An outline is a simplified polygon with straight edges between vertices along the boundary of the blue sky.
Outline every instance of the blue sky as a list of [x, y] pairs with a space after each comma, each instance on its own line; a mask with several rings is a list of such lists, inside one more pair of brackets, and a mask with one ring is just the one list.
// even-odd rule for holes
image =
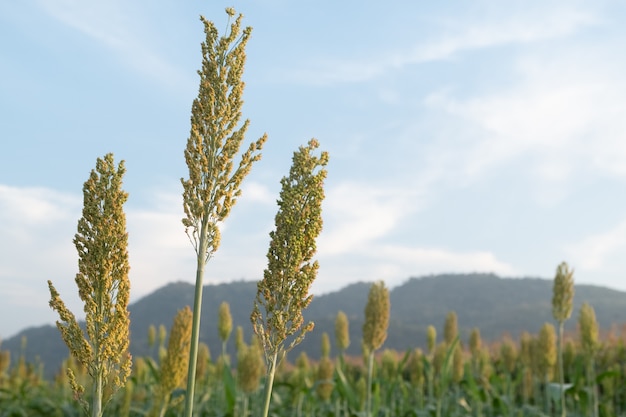
[[493, 272], [508, 277], [534, 276], [552, 278], [558, 264], [566, 260], [575, 270], [575, 281], [626, 290], [626, 60], [624, 56], [626, 7], [620, 1], [547, 1], [351, 2], [266, 0], [221, 2], [132, 1], [29, 0], [0, 3], [0, 305], [0, 337], [8, 337], [27, 326], [51, 323], [57, 318], [48, 306], [47, 279], [51, 279], [75, 313], [82, 311], [73, 280], [78, 260], [72, 240], [82, 208], [82, 186], [98, 158], [109, 152], [126, 161], [125, 189], [131, 194], [126, 207], [133, 301], [170, 281], [194, 282], [194, 252], [183, 230], [180, 178], [187, 175], [183, 152], [189, 130], [190, 106], [197, 93], [200, 44], [204, 38], [200, 13], [224, 29], [228, 18], [223, 9], [232, 5], [254, 29], [248, 48], [244, 117], [251, 119], [248, 142], [269, 133], [263, 156], [244, 183], [243, 195], [223, 227], [222, 246], [207, 267], [206, 284], [261, 278], [282, 175], [287, 175], [294, 150], [314, 136], [330, 154], [324, 211], [325, 228], [318, 242], [319, 275], [312, 290], [317, 293], [336, 290], [352, 282], [383, 279], [392, 287], [412, 276], [446, 272]]

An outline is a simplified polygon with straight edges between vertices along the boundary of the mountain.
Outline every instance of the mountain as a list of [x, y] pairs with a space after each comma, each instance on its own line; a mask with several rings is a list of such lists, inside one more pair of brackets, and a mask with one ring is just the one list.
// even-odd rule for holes
[[[467, 340], [472, 327], [478, 327], [484, 340], [496, 340], [506, 333], [516, 338], [523, 330], [535, 334], [546, 321], [553, 322], [551, 314], [552, 280], [532, 278], [500, 278], [494, 274], [476, 274], [436, 275], [410, 279], [390, 291], [391, 313], [388, 335], [384, 347], [400, 350], [416, 347], [424, 347], [426, 343], [425, 333], [427, 325], [434, 325], [441, 336], [446, 314], [453, 310], [457, 313], [461, 340]], [[289, 356], [292, 361], [303, 350], [314, 358], [319, 357], [322, 333], [327, 332], [334, 341], [334, 322], [338, 311], [342, 310], [349, 318], [351, 343], [347, 354], [359, 355], [364, 309], [371, 283], [362, 282], [349, 285], [338, 291], [314, 297], [312, 303], [304, 313], [305, 321], [315, 321], [315, 328]], [[166, 285], [130, 305], [131, 327], [131, 353], [136, 356], [154, 354], [148, 350], [147, 334], [149, 325], [164, 325], [169, 329], [177, 310], [193, 303], [194, 287], [187, 283], [178, 282]], [[208, 344], [214, 357], [221, 351], [217, 328], [218, 306], [224, 301], [230, 304], [234, 327], [241, 325], [248, 343], [253, 332], [249, 318], [256, 292], [256, 282], [240, 282], [204, 286], [200, 340]], [[1, 348], [10, 350], [12, 359], [20, 356], [22, 336], [28, 340], [23, 352], [28, 362], [39, 360], [45, 365], [45, 372], [48, 377], [58, 371], [61, 361], [69, 354], [55, 326], [43, 326], [25, 330], [3, 342]], [[601, 287], [576, 284], [573, 317], [566, 322], [566, 330], [575, 331], [579, 308], [584, 301], [594, 306], [600, 327], [608, 330], [612, 325], [626, 323], [626, 293]], [[229, 354], [234, 357], [234, 335], [229, 342]]]

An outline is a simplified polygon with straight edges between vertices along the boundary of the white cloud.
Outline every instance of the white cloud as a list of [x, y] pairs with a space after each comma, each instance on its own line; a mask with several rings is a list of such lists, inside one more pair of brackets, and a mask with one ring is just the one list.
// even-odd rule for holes
[[626, 86], [621, 75], [626, 68], [626, 61], [614, 56], [612, 45], [589, 44], [564, 47], [557, 55], [550, 49], [525, 53], [516, 60], [518, 83], [500, 89], [463, 97], [452, 88], [443, 89], [428, 96], [424, 103], [433, 111], [443, 110], [448, 116], [445, 127], [449, 133], [452, 125], [460, 148], [442, 148], [450, 161], [448, 174], [465, 184], [500, 171], [504, 167], [513, 165], [520, 168], [519, 174], [531, 180], [534, 184], [535, 198], [540, 204], [553, 205], [568, 195], [580, 180], [595, 180], [608, 177], [626, 179], [626, 124], [621, 111], [626, 105]]
[[432, 248], [415, 248], [392, 245], [386, 245], [375, 249], [371, 255], [388, 261], [405, 269], [412, 270], [411, 275], [420, 274], [455, 272], [491, 272], [510, 276], [516, 273], [515, 268], [508, 264], [497, 259], [493, 253], [488, 251], [475, 251], [457, 252]]
[[46, 280], [52, 280], [59, 292], [70, 295], [66, 296], [68, 306], [80, 312], [76, 291], [73, 287], [75, 271], [76, 257], [72, 241], [80, 211], [80, 197], [43, 188], [24, 188], [0, 185], [0, 252], [3, 256], [0, 265], [0, 282], [3, 288], [0, 305], [0, 335], [7, 336], [17, 331], [25, 324], [40, 324], [53, 321], [55, 317], [48, 306], [49, 296]]
[[79, 0], [60, 0], [52, 2], [40, 0], [40, 5], [48, 14], [62, 23], [76, 30], [92, 39], [111, 51], [127, 65], [142, 74], [150, 77], [167, 86], [172, 87], [188, 82], [188, 77], [158, 53], [155, 47], [145, 40], [149, 35], [141, 34], [141, 26], [142, 16], [132, 12], [126, 2], [112, 1], [93, 3], [86, 3]]
[[401, 66], [411, 63], [425, 62], [448, 59], [460, 52], [510, 44], [522, 44], [571, 35], [582, 28], [599, 23], [597, 19], [591, 13], [570, 9], [560, 8], [537, 10], [530, 7], [525, 10], [519, 10], [512, 12], [508, 10], [503, 16], [502, 12], [488, 16], [489, 21], [479, 16], [469, 24], [456, 21], [449, 24], [450, 28], [460, 27], [456, 34], [449, 34], [437, 40], [416, 46], [411, 54], [403, 54], [397, 58], [395, 66]]
[[351, 282], [358, 281], [371, 282], [377, 280], [383, 280], [390, 286], [396, 286], [406, 281], [409, 277], [443, 273], [491, 272], [505, 276], [513, 276], [519, 272], [511, 265], [498, 259], [494, 253], [487, 251], [451, 251], [439, 248], [417, 247], [402, 246], [393, 244], [372, 244], [352, 251], [349, 256], [350, 260], [346, 263], [344, 255], [330, 254], [319, 255], [321, 264], [319, 276], [313, 287], [314, 292], [322, 293], [339, 289]]
[[267, 186], [261, 183], [254, 181], [249, 180], [245, 182], [242, 187], [242, 196], [239, 201], [246, 204], [252, 203], [257, 204], [257, 203], [264, 204], [275, 204], [277, 196], [273, 194]]
[[409, 200], [414, 197], [405, 190], [386, 189], [355, 183], [342, 183], [327, 190], [324, 205], [324, 229], [319, 238], [318, 246], [320, 255], [335, 255], [351, 252], [366, 245], [375, 240], [384, 236], [395, 228], [409, 212], [415, 209]]
[[579, 10], [569, 7], [529, 7], [525, 4], [512, 12], [510, 7], [487, 14], [484, 10], [473, 16], [463, 16], [457, 19], [448, 19], [443, 35], [438, 35], [433, 39], [420, 39], [415, 42], [415, 46], [391, 52], [385, 51], [363, 59], [353, 59], [316, 57], [314, 64], [307, 65], [307, 69], [297, 70], [286, 78], [299, 82], [322, 85], [335, 83], [368, 81], [378, 77], [389, 71], [399, 70], [414, 64], [452, 59], [461, 52], [514, 44], [524, 44], [569, 36], [584, 28], [599, 24], [600, 21], [593, 12]]
[[53, 267], [62, 265], [69, 260], [68, 249], [72, 247], [72, 241], [80, 209], [80, 201], [76, 196], [42, 188], [23, 188], [0, 185], [0, 249], [6, 257], [1, 267], [2, 278], [8, 280], [21, 278], [27, 276], [35, 258]]
[[626, 220], [620, 223], [610, 230], [589, 236], [577, 243], [566, 246], [565, 250], [569, 257], [575, 260], [576, 267], [589, 271], [601, 271], [607, 268], [609, 263], [614, 263], [618, 260], [623, 259], [623, 254], [626, 253]]
[[20, 188], [0, 184], [0, 201], [2, 209], [0, 213], [9, 226], [16, 221], [22, 224], [26, 224], [30, 227], [35, 227], [40, 224], [66, 220], [68, 217], [67, 206], [76, 209], [81, 201], [74, 196], [39, 187]]

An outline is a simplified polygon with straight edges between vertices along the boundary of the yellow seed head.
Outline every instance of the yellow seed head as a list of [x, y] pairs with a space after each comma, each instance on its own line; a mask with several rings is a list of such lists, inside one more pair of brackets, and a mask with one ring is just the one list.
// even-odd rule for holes
[[151, 324], [148, 329], [148, 345], [151, 349], [153, 347], [156, 342], [156, 329], [154, 325], [152, 324]]
[[327, 332], [323, 332], [321, 340], [321, 356], [324, 357], [329, 357], [331, 348], [330, 339]]
[[437, 333], [435, 327], [431, 325], [430, 324], [427, 328], [426, 334], [427, 340], [428, 353], [431, 355], [435, 352], [434, 351], [436, 344]]
[[[251, 317], [254, 332], [258, 335], [264, 348], [266, 358], [278, 357], [279, 362], [285, 354], [302, 341], [306, 334], [312, 330], [315, 325], [311, 322], [304, 324], [303, 310], [310, 305], [313, 296], [308, 292], [317, 274], [320, 265], [313, 259], [317, 249], [316, 240], [322, 229], [322, 202], [324, 198], [324, 183], [329, 156], [327, 152], [321, 152], [319, 156], [313, 154], [320, 144], [312, 138], [306, 146], [302, 146], [293, 154], [293, 160], [289, 175], [281, 179], [281, 190], [278, 202], [279, 210], [275, 217], [275, 229], [270, 234], [270, 246], [267, 254], [268, 266], [264, 272], [263, 279], [257, 283], [257, 292]], [[289, 345], [285, 345], [286, 339], [292, 337]]]
[[335, 322], [335, 332], [336, 344], [339, 350], [342, 352], [349, 347], [350, 343], [349, 327], [349, 323], [348, 319], [346, 315], [343, 311], [338, 311]]
[[464, 368], [465, 360], [463, 350], [460, 344], [457, 344], [454, 352], [452, 368], [452, 378], [454, 382], [458, 383], [462, 380], [464, 373]]
[[532, 367], [533, 361], [533, 339], [531, 335], [527, 332], [522, 332], [520, 339], [520, 358], [523, 365], [528, 368]]
[[409, 375], [410, 381], [419, 388], [423, 386], [425, 381], [424, 370], [423, 353], [421, 349], [415, 348], [412, 353], [407, 364], [407, 368]]
[[197, 359], [196, 376], [196, 380], [202, 380], [206, 375], [208, 371], [211, 360], [211, 356], [209, 347], [204, 342], [200, 342], [198, 346]]
[[503, 365], [505, 370], [510, 373], [513, 373], [516, 364], [517, 356], [517, 351], [514, 341], [509, 337], [505, 337], [500, 347], [500, 354]]
[[243, 327], [239, 325], [239, 326], [236, 327], [235, 342], [236, 351], [238, 352], [241, 348], [245, 346], [244, 334]]
[[302, 351], [296, 360], [296, 365], [299, 370], [308, 371], [310, 368], [310, 361], [306, 352]]
[[545, 323], [540, 330], [539, 336], [536, 347], [537, 351], [536, 352], [538, 363], [538, 372], [542, 375], [549, 379], [552, 377], [557, 358], [556, 341], [556, 334], [554, 326], [549, 323]]
[[457, 316], [454, 311], [450, 311], [446, 317], [444, 328], [444, 340], [446, 344], [450, 345], [458, 335], [458, 331]]
[[561, 323], [570, 318], [573, 306], [574, 291], [573, 270], [570, 270], [567, 264], [564, 262], [558, 266], [553, 285], [552, 311], [554, 319], [558, 322]]
[[244, 344], [238, 352], [237, 375], [237, 383], [244, 393], [249, 394], [254, 392], [259, 388], [261, 377], [265, 373], [265, 368], [263, 360], [262, 353], [258, 344], [254, 344], [247, 346]]
[[[199, 261], [207, 262], [220, 245], [219, 224], [225, 220], [241, 193], [241, 183], [249, 173], [253, 164], [261, 158], [260, 150], [267, 139], [266, 135], [248, 145], [247, 150], [240, 152], [249, 123], [248, 119], [241, 123], [243, 100], [244, 82], [242, 78], [246, 59], [245, 49], [251, 33], [251, 28], [242, 29], [242, 14], [236, 17], [225, 35], [221, 36], [214, 23], [201, 16], [206, 37], [202, 45], [202, 68], [198, 73], [200, 77], [198, 96], [192, 103], [190, 132], [184, 154], [189, 173], [188, 179], [180, 178], [183, 189], [183, 205], [185, 216], [182, 221], [189, 239], [193, 246]], [[226, 12], [231, 19], [235, 14], [235, 10], [229, 7]]]
[[473, 357], [477, 357], [479, 350], [480, 352], [482, 342], [481, 339], [480, 330], [476, 327], [471, 330], [469, 342], [470, 351]]
[[579, 315], [579, 322], [581, 345], [584, 353], [589, 357], [593, 356], [598, 346], [598, 324], [597, 324], [595, 312], [592, 306], [585, 302], [582, 306]]
[[188, 370], [189, 354], [189, 349], [191, 337], [192, 318], [193, 316], [191, 309], [187, 306], [177, 312], [170, 334], [166, 356], [161, 366], [161, 375], [160, 382], [163, 394], [167, 395], [177, 387], [181, 387], [184, 381]]
[[[75, 277], [79, 295], [84, 304], [85, 320], [85, 333], [79, 325], [74, 315], [65, 305], [52, 283], [47, 281], [51, 297], [49, 304], [59, 315], [57, 326], [72, 355], [86, 368], [92, 379], [104, 381], [94, 409], [107, 401], [114, 392], [124, 385], [130, 373], [132, 361], [128, 350], [130, 317], [127, 309], [130, 293], [128, 250], [128, 235], [126, 231], [126, 219], [123, 206], [129, 196], [122, 188], [122, 179], [125, 172], [124, 161], [115, 164], [113, 154], [109, 153], [96, 161], [96, 166], [83, 186], [83, 209], [73, 241], [78, 253], [78, 271]], [[69, 379], [76, 396], [82, 395], [84, 389], [72, 373]]]
[[158, 337], [159, 346], [164, 348], [165, 347], [165, 343], [167, 336], [167, 331], [166, 327], [162, 324], [159, 326]]
[[365, 320], [363, 326], [363, 343], [369, 352], [375, 351], [381, 347], [386, 339], [389, 321], [390, 309], [389, 293], [383, 281], [378, 281], [370, 287], [368, 299], [365, 309]]
[[324, 356], [320, 361], [317, 368], [317, 373], [316, 377], [317, 381], [317, 387], [316, 391], [319, 397], [325, 402], [329, 400], [332, 394], [334, 387], [333, 379], [334, 369], [334, 363], [328, 356]]
[[441, 342], [435, 347], [433, 357], [433, 367], [436, 374], [439, 374], [442, 369], [447, 352], [447, 346], [445, 342]]
[[219, 308], [218, 319], [218, 331], [221, 342], [226, 342], [230, 336], [232, 329], [232, 318], [229, 304], [226, 302], [222, 302]]

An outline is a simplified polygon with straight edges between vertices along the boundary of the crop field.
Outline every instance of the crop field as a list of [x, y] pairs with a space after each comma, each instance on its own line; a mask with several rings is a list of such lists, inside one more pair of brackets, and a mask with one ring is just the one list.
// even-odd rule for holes
[[[604, 332], [592, 351], [587, 350], [581, 334], [566, 335], [563, 344], [563, 363], [565, 386], [557, 382], [557, 346], [554, 327], [547, 323], [538, 335], [522, 334], [518, 341], [507, 337], [493, 343], [483, 343], [476, 328], [467, 342], [447, 334], [441, 342], [429, 335], [429, 347], [411, 349], [403, 353], [383, 349], [376, 354], [373, 368], [371, 416], [541, 416], [560, 415], [559, 398], [561, 388], [565, 390], [567, 416], [626, 416], [626, 350], [624, 333]], [[339, 332], [333, 340], [334, 353], [315, 361], [302, 354], [292, 361], [283, 360], [277, 369], [269, 414], [275, 416], [365, 416], [367, 370], [362, 357], [344, 357], [341, 352], [346, 342]], [[237, 359], [221, 355], [212, 358], [206, 346], [200, 345], [196, 378], [194, 416], [256, 416], [263, 403], [263, 386], [266, 374], [262, 351], [255, 338], [247, 346], [239, 329], [236, 333]], [[11, 358], [5, 350], [0, 361], [0, 416], [83, 416], [83, 408], [74, 395], [65, 372], [60, 371], [52, 381], [42, 378], [42, 363], [25, 363], [23, 358]], [[132, 373], [125, 386], [113, 396], [103, 412], [107, 416], [182, 416], [184, 384], [180, 379], [169, 393], [163, 390], [167, 357], [173, 353], [162, 334], [152, 338], [156, 359], [149, 357], [134, 358]], [[73, 369], [77, 381], [85, 385], [89, 394], [89, 375], [69, 357], [64, 366]], [[160, 407], [166, 395], [167, 407]], [[455, 324], [446, 322], [447, 330]], [[331, 338], [323, 337], [328, 345]]]

